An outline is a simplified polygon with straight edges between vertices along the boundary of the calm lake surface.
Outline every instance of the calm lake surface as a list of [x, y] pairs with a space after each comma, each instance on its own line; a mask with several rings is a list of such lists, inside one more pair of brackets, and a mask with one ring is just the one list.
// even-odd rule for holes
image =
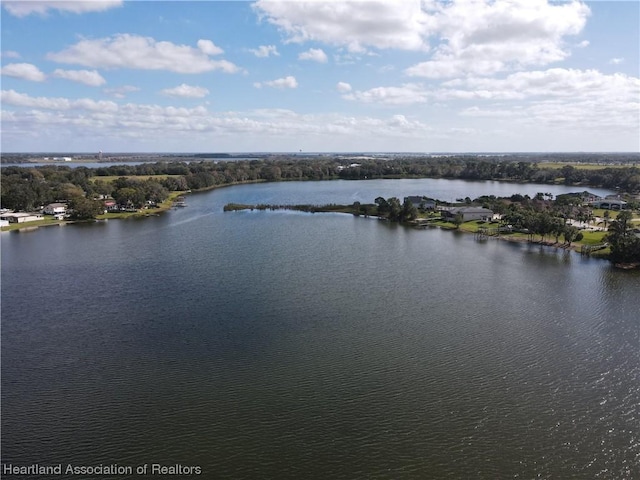
[[[582, 258], [574, 253], [492, 240], [479, 243], [470, 235], [432, 229], [418, 230], [349, 215], [288, 212], [221, 212], [225, 203], [322, 203], [371, 202], [378, 196], [426, 195], [445, 200], [468, 196], [572, 192], [572, 188], [440, 180], [386, 180], [361, 182], [341, 181], [244, 185], [188, 196], [188, 206], [156, 217], [2, 233], [2, 463], [17, 465], [118, 465], [135, 467], [144, 464], [200, 466], [203, 475], [172, 478], [251, 479], [500, 479], [633, 479], [640, 478], [640, 273], [614, 270], [606, 261]], [[134, 474], [85, 478], [145, 478]], [[81, 478], [61, 476], [16, 478]]]

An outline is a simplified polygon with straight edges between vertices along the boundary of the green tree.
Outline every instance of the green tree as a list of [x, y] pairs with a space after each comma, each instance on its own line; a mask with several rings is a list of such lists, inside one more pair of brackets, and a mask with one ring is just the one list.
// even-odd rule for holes
[[76, 197], [84, 196], [85, 193], [83, 189], [80, 187], [71, 183], [62, 183], [57, 186], [54, 190], [54, 195], [57, 200], [70, 200]]
[[636, 237], [632, 230], [632, 225], [631, 223], [632, 215], [630, 211], [626, 210], [620, 212], [615, 220], [610, 224], [609, 231], [607, 238], [611, 245], [610, 260], [615, 263], [627, 263], [640, 262], [640, 239]]
[[563, 233], [564, 239], [568, 246], [571, 246], [572, 242], [578, 240], [578, 235], [580, 234], [581, 238], [580, 239], [582, 238], [582, 233], [581, 235], [578, 228], [573, 226], [566, 226]]
[[414, 204], [406, 198], [405, 198], [400, 215], [403, 222], [415, 220], [418, 216], [418, 211]]
[[461, 213], [456, 213], [453, 219], [453, 223], [454, 223], [456, 229], [459, 229], [461, 225], [464, 221], [463, 216]]
[[142, 206], [145, 202], [145, 198], [144, 193], [140, 190], [135, 188], [129, 187], [123, 187], [125, 188], [120, 188], [114, 192], [113, 196], [116, 201], [119, 205], [126, 206], [132, 206], [138, 208]]
[[380, 216], [385, 217], [388, 215], [390, 208], [389, 204], [385, 198], [381, 197], [377, 197], [374, 202], [377, 206], [377, 214]]
[[100, 201], [90, 199], [80, 196], [72, 198], [69, 204], [71, 211], [70, 218], [78, 220], [84, 220], [95, 219], [96, 216], [104, 212], [104, 207]]
[[389, 206], [388, 219], [392, 221], [400, 221], [401, 219], [402, 205], [397, 197], [392, 197], [387, 200]]

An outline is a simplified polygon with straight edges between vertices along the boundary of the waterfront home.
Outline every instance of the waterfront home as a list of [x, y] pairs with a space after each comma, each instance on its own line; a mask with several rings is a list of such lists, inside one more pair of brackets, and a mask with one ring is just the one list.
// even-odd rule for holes
[[[581, 196], [580, 197], [583, 203], [589, 203], [598, 201], [602, 199], [602, 197], [587, 191], [585, 191], [577, 195]], [[568, 195], [572, 195], [574, 194], [570, 194]]]
[[416, 208], [424, 209], [424, 210], [428, 209], [432, 210], [436, 208], [436, 201], [432, 199], [428, 198], [424, 196], [409, 196], [404, 198], [404, 201], [408, 201], [413, 204]]
[[62, 203], [51, 203], [44, 207], [43, 212], [44, 214], [51, 215], [64, 215], [66, 212], [67, 207], [66, 204]]
[[11, 223], [22, 223], [34, 221], [41, 220], [43, 219], [43, 215], [36, 213], [32, 213], [18, 212], [16, 213], [7, 213], [0, 215], [0, 220], [5, 220]]
[[589, 205], [595, 208], [599, 208], [611, 210], [620, 210], [628, 208], [627, 204], [628, 203], [622, 200], [608, 199], [601, 199], [601, 200], [590, 202]]
[[487, 208], [470, 206], [471, 207], [454, 207], [446, 210], [442, 210], [442, 216], [444, 220], [451, 221], [459, 214], [461, 215], [464, 222], [468, 221], [477, 220], [491, 221], [495, 212]]
[[105, 213], [108, 212], [118, 211], [119, 209], [117, 204], [115, 200], [111, 199], [107, 199], [103, 203], [105, 209]]

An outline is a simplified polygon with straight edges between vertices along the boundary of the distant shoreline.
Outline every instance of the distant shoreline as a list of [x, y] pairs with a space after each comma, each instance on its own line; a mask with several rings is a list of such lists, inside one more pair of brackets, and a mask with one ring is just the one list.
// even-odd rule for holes
[[220, 185], [215, 185], [196, 190], [171, 192], [168, 198], [156, 207], [132, 212], [110, 212], [99, 215], [94, 219], [80, 220], [71, 219], [55, 220], [51, 218], [44, 218], [41, 220], [17, 224], [11, 224], [0, 228], [0, 232], [23, 231], [33, 230], [41, 227], [56, 226], [61, 226], [79, 223], [90, 223], [110, 220], [147, 217], [156, 216], [172, 209], [178, 197], [194, 193], [199, 193], [227, 187], [245, 184], [264, 183], [264, 180], [249, 181], [237, 182]]

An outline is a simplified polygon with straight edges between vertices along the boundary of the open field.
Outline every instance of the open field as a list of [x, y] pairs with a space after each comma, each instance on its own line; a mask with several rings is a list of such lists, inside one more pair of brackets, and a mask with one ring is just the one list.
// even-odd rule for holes
[[125, 178], [129, 180], [144, 181], [149, 179], [154, 180], [160, 181], [170, 177], [181, 177], [182, 175], [159, 174], [155, 175], [135, 175], [113, 176], [95, 176], [90, 178], [91, 182], [102, 181], [106, 183], [111, 183], [116, 180], [120, 178]]

